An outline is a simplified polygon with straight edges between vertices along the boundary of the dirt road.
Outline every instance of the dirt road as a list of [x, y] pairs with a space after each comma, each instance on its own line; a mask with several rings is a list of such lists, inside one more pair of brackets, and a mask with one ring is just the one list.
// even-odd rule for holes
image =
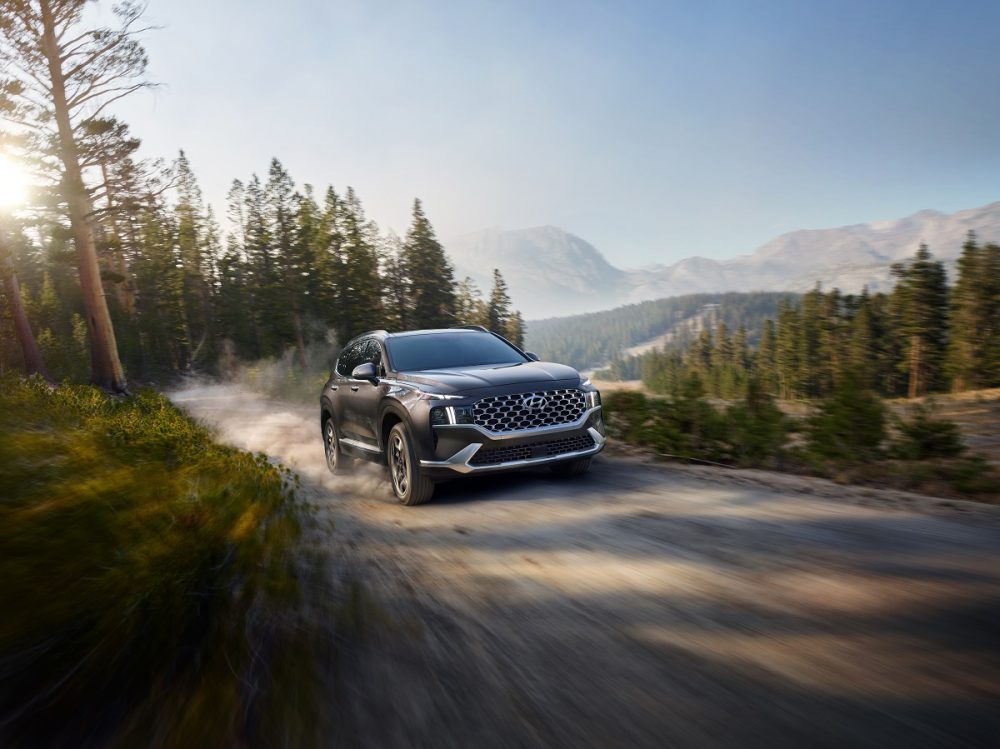
[[477, 479], [441, 486], [435, 502], [415, 509], [397, 506], [374, 466], [344, 480], [326, 475], [315, 410], [265, 401], [227, 385], [174, 393], [174, 400], [234, 444], [273, 455], [301, 472], [305, 494], [336, 522], [317, 539], [329, 554], [333, 581], [325, 595], [342, 596], [351, 588], [359, 635], [345, 636], [339, 651], [330, 745], [403, 746], [1000, 746], [1000, 509], [843, 488], [822, 482], [757, 474], [648, 465], [633, 459], [601, 456], [588, 477], [564, 482], [545, 473]]

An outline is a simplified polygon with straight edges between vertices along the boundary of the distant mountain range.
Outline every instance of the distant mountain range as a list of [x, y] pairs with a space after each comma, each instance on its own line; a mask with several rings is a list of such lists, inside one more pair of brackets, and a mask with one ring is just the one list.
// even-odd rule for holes
[[498, 267], [507, 281], [514, 304], [529, 320], [612, 308], [622, 304], [690, 293], [737, 291], [806, 291], [816, 283], [854, 293], [866, 284], [873, 292], [891, 287], [890, 265], [913, 255], [922, 241], [926, 243], [937, 258], [954, 262], [968, 231], [975, 231], [982, 241], [1000, 241], [1000, 201], [983, 207], [947, 214], [927, 209], [902, 219], [817, 230], [799, 230], [780, 235], [750, 254], [723, 261], [694, 256], [669, 265], [658, 264], [636, 269], [619, 269], [610, 264], [601, 252], [581, 238], [553, 226], [514, 230], [490, 229], [457, 237], [444, 244], [460, 279], [470, 275], [487, 293], [491, 284], [491, 268]]

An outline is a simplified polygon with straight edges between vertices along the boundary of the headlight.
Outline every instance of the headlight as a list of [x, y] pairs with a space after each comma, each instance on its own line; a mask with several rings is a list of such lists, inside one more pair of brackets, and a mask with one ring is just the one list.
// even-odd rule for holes
[[450, 394], [443, 394], [424, 391], [416, 389], [415, 392], [419, 400], [452, 400], [461, 399], [465, 396]]
[[595, 390], [584, 392], [587, 408], [590, 409], [595, 408], [601, 405], [601, 400], [599, 391]]
[[591, 380], [588, 378], [581, 380], [580, 386], [583, 387], [590, 387], [592, 384]]
[[431, 409], [430, 420], [432, 425], [436, 426], [452, 424], [470, 424], [474, 423], [473, 406], [439, 406]]

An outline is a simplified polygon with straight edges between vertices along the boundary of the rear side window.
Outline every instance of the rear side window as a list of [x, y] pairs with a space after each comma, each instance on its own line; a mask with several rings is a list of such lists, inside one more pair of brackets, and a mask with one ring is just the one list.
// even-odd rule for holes
[[362, 353], [362, 362], [369, 362], [375, 365], [376, 373], [380, 376], [384, 376], [384, 369], [382, 359], [382, 348], [377, 338], [371, 338], [366, 341]]
[[378, 366], [381, 361], [381, 347], [376, 339], [372, 338], [365, 341], [361, 352], [361, 362], [369, 362]]
[[337, 371], [341, 376], [350, 377], [355, 367], [363, 363], [369, 362], [375, 365], [377, 373], [382, 368], [382, 350], [378, 340], [374, 338], [366, 338], [352, 344], [343, 350], [338, 360]]
[[337, 367], [337, 373], [342, 376], [349, 377], [356, 366], [363, 362], [362, 353], [363, 348], [369, 339], [365, 339], [351, 344], [342, 351], [338, 360]]

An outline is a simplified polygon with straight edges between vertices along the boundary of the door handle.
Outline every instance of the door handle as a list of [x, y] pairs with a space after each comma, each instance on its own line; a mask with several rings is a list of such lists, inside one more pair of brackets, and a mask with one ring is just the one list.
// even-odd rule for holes
[[357, 385], [352, 385], [351, 388], [351, 390], [355, 392], [359, 390], [359, 386]]

